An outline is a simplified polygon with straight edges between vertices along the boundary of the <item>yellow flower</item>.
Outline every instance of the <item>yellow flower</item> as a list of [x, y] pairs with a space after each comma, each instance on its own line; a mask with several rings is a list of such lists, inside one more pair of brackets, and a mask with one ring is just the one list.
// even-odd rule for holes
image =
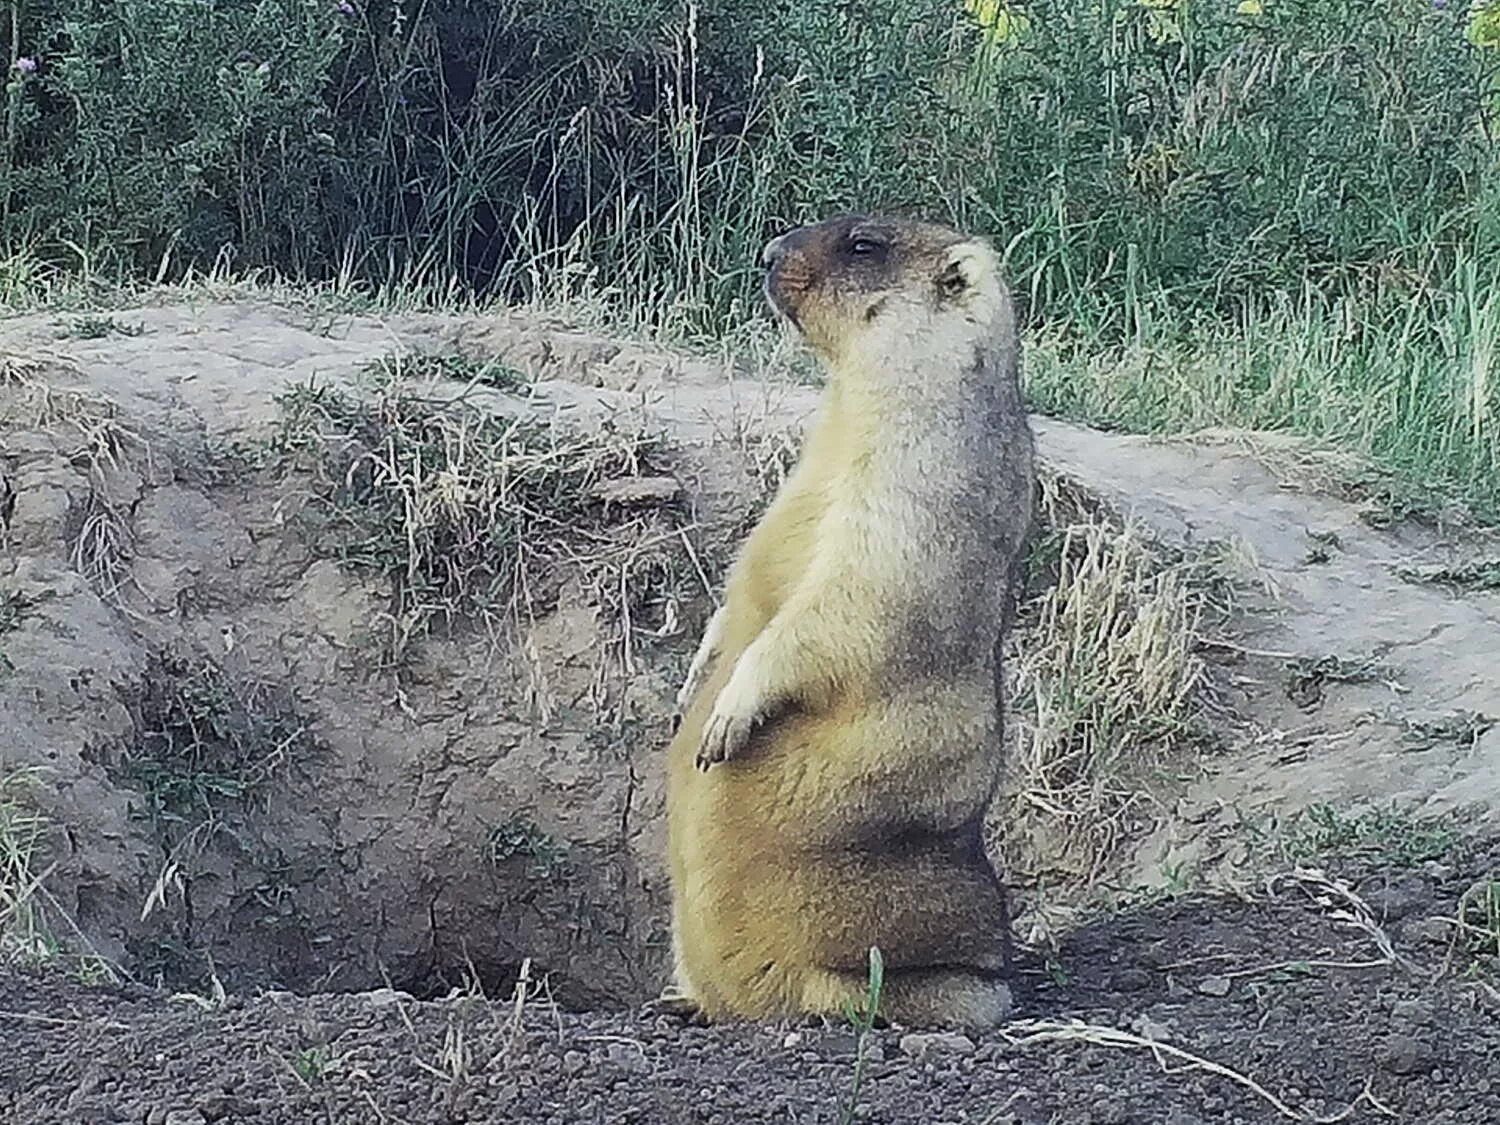
[[1482, 49], [1500, 49], [1500, 0], [1476, 0], [1471, 6], [1469, 18], [1465, 33], [1468, 40], [1475, 46]]
[[1236, 13], [1243, 16], [1259, 16], [1264, 14], [1264, 7], [1261, 0], [1240, 0], [1236, 7]]
[[[1186, 6], [1187, 0], [1136, 0], [1136, 5], [1146, 11], [1146, 30], [1149, 37], [1156, 43], [1181, 42], [1181, 30], [1179, 18]], [[1116, 11], [1116, 20], [1126, 18], [1126, 9], [1122, 8]]]
[[999, 14], [1000, 0], [964, 0], [964, 6], [970, 13], [981, 27], [991, 27]]
[[964, 0], [964, 7], [973, 17], [982, 30], [984, 41], [991, 46], [1011, 46], [1018, 42], [1029, 30], [1030, 20], [1025, 14], [1010, 7], [1009, 0]]

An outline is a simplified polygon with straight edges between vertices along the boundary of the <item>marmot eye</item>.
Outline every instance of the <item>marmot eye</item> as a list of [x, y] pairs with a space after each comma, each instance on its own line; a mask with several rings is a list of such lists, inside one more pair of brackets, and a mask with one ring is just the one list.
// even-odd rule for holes
[[878, 248], [878, 244], [872, 240], [860, 238], [855, 238], [850, 245], [850, 253], [857, 256], [863, 256], [871, 254]]

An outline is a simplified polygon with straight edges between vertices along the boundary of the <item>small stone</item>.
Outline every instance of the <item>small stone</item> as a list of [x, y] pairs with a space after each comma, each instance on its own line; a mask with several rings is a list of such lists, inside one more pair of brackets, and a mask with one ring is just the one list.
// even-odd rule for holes
[[1197, 989], [1202, 994], [1215, 997], [1225, 997], [1231, 992], [1232, 984], [1228, 977], [1213, 975], [1204, 978], [1198, 982]]
[[207, 1125], [205, 1116], [196, 1109], [173, 1109], [166, 1114], [163, 1125]]
[[1113, 987], [1117, 990], [1123, 992], [1136, 992], [1145, 990], [1151, 986], [1151, 975], [1144, 970], [1136, 968], [1129, 968], [1121, 970], [1115, 974], [1112, 980]]
[[387, 987], [383, 987], [363, 993], [363, 998], [372, 1007], [381, 1008], [404, 1002], [413, 1002], [414, 998], [408, 993]]
[[782, 1048], [789, 1049], [800, 1045], [803, 1040], [803, 1034], [798, 1031], [790, 1031], [784, 1037], [782, 1041]]
[[960, 1033], [920, 1033], [912, 1032], [902, 1036], [899, 1042], [900, 1050], [911, 1058], [922, 1059], [931, 1053], [952, 1053], [964, 1055], [974, 1054], [976, 1047], [972, 1039]]
[[628, 1072], [643, 1073], [650, 1069], [643, 1052], [640, 1048], [621, 1043], [612, 1043], [607, 1046], [606, 1057], [611, 1065]]
[[1431, 1063], [1431, 1053], [1424, 1044], [1410, 1036], [1401, 1034], [1393, 1034], [1386, 1039], [1379, 1050], [1379, 1061], [1392, 1073], [1403, 1075], [1411, 1075], [1427, 1069]]
[[1167, 1025], [1154, 1019], [1148, 1014], [1143, 1013], [1132, 1021], [1130, 1029], [1143, 1038], [1155, 1041], [1165, 1041], [1170, 1036], [1170, 1030]]
[[1414, 997], [1398, 1001], [1392, 1005], [1392, 1015], [1394, 1019], [1411, 1022], [1424, 1023], [1430, 1020], [1433, 1015], [1433, 1008], [1431, 1003], [1426, 997]]
[[1430, 917], [1407, 923], [1404, 928], [1404, 936], [1411, 940], [1434, 945], [1443, 945], [1449, 942], [1452, 932], [1449, 922], [1441, 917]]
[[567, 1050], [563, 1058], [563, 1071], [570, 1076], [575, 1076], [581, 1073], [587, 1066], [587, 1058], [583, 1053], [576, 1050]]
[[1427, 887], [1420, 878], [1408, 877], [1391, 880], [1366, 892], [1365, 900], [1381, 921], [1395, 922], [1408, 917], [1423, 906], [1427, 898]]
[[589, 489], [595, 497], [606, 502], [624, 505], [650, 503], [663, 503], [676, 498], [681, 491], [681, 485], [675, 478], [667, 476], [650, 476], [633, 478], [618, 478], [599, 481]]
[[834, 1030], [827, 1033], [820, 1038], [818, 1044], [825, 1056], [840, 1057], [852, 1057], [858, 1048], [859, 1037], [850, 1031]]

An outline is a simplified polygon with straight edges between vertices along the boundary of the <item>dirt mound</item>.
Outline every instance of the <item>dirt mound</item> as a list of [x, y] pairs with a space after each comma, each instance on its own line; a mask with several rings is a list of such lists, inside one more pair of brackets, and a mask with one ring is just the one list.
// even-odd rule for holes
[[1500, 1040], [1500, 994], [1482, 980], [1485, 969], [1455, 937], [1454, 919], [1483, 917], [1468, 891], [1496, 869], [1500, 853], [1467, 852], [1414, 867], [1350, 866], [1344, 876], [1304, 870], [1274, 882], [1263, 902], [1199, 899], [1140, 908], [1071, 936], [1050, 964], [1029, 966], [1017, 1024], [981, 1038], [879, 1029], [867, 1035], [813, 1026], [684, 1028], [665, 1018], [559, 1012], [522, 989], [517, 1003], [492, 1003], [470, 994], [424, 1003], [389, 989], [358, 995], [167, 998], [137, 989], [85, 988], [58, 975], [0, 974], [0, 1115], [11, 1122], [350, 1122], [681, 1123], [988, 1122], [997, 1125], [1148, 1122], [1193, 1125], [1286, 1121], [1401, 1121], [1481, 1123], [1493, 1120]]
[[[5, 325], [4, 439], [5, 541], [0, 775], [25, 770], [50, 833], [40, 860], [54, 913], [102, 957], [148, 979], [198, 981], [211, 971], [238, 986], [440, 989], [471, 968], [493, 986], [533, 955], [573, 1003], [616, 1003], [655, 992], [666, 938], [658, 855], [659, 745], [669, 730], [669, 701], [721, 555], [759, 493], [757, 447], [745, 436], [704, 449], [708, 425], [685, 405], [668, 454], [630, 391], [643, 382], [640, 354], [587, 336], [495, 320], [310, 321], [284, 309], [233, 305], [145, 310], [91, 321], [28, 317]], [[651, 367], [652, 378], [722, 383], [720, 371], [675, 360]]]
[[[666, 951], [660, 764], [673, 695], [729, 552], [787, 463], [814, 391], [792, 382], [517, 316], [335, 316], [251, 303], [126, 310], [107, 317], [27, 316], [0, 323], [0, 656], [0, 780], [20, 778], [43, 820], [24, 884], [55, 935], [144, 980], [324, 991], [396, 986], [424, 997], [471, 978], [503, 990], [528, 957], [568, 1005], [628, 1006], [658, 989]], [[1351, 501], [1287, 488], [1249, 453], [1101, 434], [1038, 419], [1043, 462], [1175, 548], [1229, 543], [1230, 627], [1205, 641], [1221, 703], [1215, 756], [1163, 764], [1122, 880], [1157, 885], [1246, 860], [1245, 832], [1322, 802], [1377, 804], [1396, 798], [1493, 817], [1500, 804], [1500, 691], [1487, 667], [1500, 653], [1500, 596], [1483, 583], [1441, 579], [1474, 571], [1482, 547], [1422, 530], [1370, 528]]]
[[1224, 577], [1236, 585], [1231, 619], [1208, 644], [1217, 684], [1238, 728], [1225, 751], [1208, 761], [1206, 772], [1175, 796], [1177, 805], [1137, 856], [1135, 879], [1159, 883], [1164, 871], [1245, 859], [1248, 824], [1267, 830], [1310, 807], [1363, 808], [1399, 806], [1414, 816], [1457, 815], [1494, 828], [1500, 816], [1500, 681], [1491, 671], [1500, 653], [1500, 583], [1462, 580], [1467, 569], [1500, 556], [1494, 536], [1404, 519], [1388, 526], [1378, 499], [1341, 497], [1311, 486], [1295, 445], [1264, 435], [1219, 435], [1195, 441], [1100, 433], [1038, 419], [1039, 443], [1050, 466], [1170, 543], [1220, 550]]

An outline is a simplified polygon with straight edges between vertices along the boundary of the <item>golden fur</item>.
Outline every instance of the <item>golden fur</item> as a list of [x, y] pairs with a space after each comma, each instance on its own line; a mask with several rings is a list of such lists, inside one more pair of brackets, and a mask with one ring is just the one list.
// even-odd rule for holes
[[767, 297], [821, 358], [830, 380], [797, 466], [743, 546], [728, 576], [724, 605], [711, 619], [680, 696], [684, 716], [669, 749], [668, 802], [676, 997], [708, 1019], [834, 1014], [864, 993], [869, 946], [879, 946], [886, 966], [882, 1016], [903, 1024], [994, 1024], [1008, 1013], [1004, 894], [981, 845], [981, 824], [1001, 771], [998, 650], [1014, 568], [1031, 517], [1033, 446], [1018, 387], [1018, 344], [1011, 301], [990, 246], [945, 228], [895, 219], [849, 216], [798, 229], [767, 245]]

